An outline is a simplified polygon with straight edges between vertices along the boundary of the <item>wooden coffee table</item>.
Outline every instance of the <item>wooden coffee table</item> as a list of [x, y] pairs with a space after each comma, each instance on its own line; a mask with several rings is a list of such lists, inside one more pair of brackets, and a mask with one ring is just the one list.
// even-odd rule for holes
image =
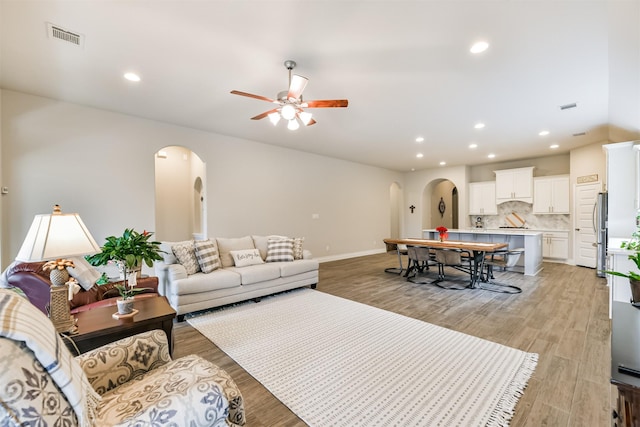
[[165, 331], [169, 345], [169, 351], [172, 356], [173, 349], [173, 320], [177, 314], [169, 304], [166, 298], [161, 296], [136, 300], [133, 307], [139, 311], [133, 318], [116, 319], [111, 316], [118, 311], [116, 305], [96, 308], [75, 314], [77, 321], [77, 333], [67, 335], [73, 343], [63, 336], [63, 340], [69, 349], [75, 354], [74, 342], [80, 354], [115, 341], [140, 333], [155, 329], [161, 329]]

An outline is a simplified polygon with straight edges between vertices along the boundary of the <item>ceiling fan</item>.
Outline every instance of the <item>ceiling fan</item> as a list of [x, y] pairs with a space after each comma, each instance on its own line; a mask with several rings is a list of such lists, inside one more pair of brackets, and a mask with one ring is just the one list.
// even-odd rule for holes
[[308, 83], [308, 79], [299, 75], [290, 73], [297, 66], [296, 62], [292, 60], [288, 60], [283, 63], [289, 72], [289, 89], [278, 93], [275, 100], [262, 96], [234, 90], [230, 93], [270, 102], [279, 105], [277, 107], [251, 118], [253, 120], [258, 120], [268, 117], [275, 127], [281, 118], [288, 121], [288, 129], [293, 130], [298, 129], [301, 123], [307, 127], [316, 123], [311, 114], [303, 109], [307, 108], [335, 108], [348, 106], [348, 100], [344, 99], [340, 100], [320, 100], [304, 101], [302, 97], [302, 93]]

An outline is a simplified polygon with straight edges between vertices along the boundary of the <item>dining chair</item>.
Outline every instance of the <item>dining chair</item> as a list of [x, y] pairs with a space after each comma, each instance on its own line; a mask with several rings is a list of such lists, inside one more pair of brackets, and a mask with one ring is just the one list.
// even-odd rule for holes
[[445, 267], [451, 267], [455, 269], [469, 274], [471, 285], [473, 282], [473, 256], [469, 251], [456, 249], [435, 249], [435, 260], [438, 266], [438, 282], [445, 280]]
[[433, 263], [433, 253], [428, 247], [416, 246], [407, 246], [408, 262], [409, 262], [406, 275], [408, 281], [415, 283], [428, 283], [426, 282], [420, 281], [419, 276], [424, 275], [429, 269], [430, 263]]
[[501, 251], [497, 251], [491, 254], [486, 256], [484, 263], [486, 273], [486, 279], [495, 279], [494, 274], [495, 268], [498, 268], [504, 271], [511, 267], [515, 266], [523, 253], [524, 253], [524, 248], [514, 248]]

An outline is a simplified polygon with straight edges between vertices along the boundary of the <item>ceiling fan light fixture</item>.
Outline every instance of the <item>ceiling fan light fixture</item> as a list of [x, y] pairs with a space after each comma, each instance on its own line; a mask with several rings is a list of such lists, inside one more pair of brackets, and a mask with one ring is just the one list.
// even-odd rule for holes
[[304, 111], [302, 111], [298, 115], [303, 124], [306, 126], [310, 123], [312, 118], [312, 114]]
[[298, 121], [294, 118], [290, 120], [289, 120], [287, 125], [288, 129], [293, 131], [298, 129], [300, 125], [299, 125]]
[[267, 115], [271, 123], [275, 126], [277, 125], [280, 120], [280, 115], [278, 112], [274, 112]]
[[296, 108], [291, 104], [286, 104], [281, 108], [280, 113], [284, 119], [291, 121], [296, 115]]

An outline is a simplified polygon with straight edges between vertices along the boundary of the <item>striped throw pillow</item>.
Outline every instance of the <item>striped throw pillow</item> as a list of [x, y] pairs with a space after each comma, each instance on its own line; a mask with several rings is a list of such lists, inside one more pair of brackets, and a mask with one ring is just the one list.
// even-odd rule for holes
[[267, 256], [265, 260], [267, 262], [288, 262], [294, 260], [293, 250], [293, 246], [294, 242], [293, 239], [269, 239], [267, 247]]
[[221, 266], [216, 245], [210, 240], [200, 240], [194, 242], [196, 257], [201, 270], [204, 273], [209, 273], [215, 270]]

